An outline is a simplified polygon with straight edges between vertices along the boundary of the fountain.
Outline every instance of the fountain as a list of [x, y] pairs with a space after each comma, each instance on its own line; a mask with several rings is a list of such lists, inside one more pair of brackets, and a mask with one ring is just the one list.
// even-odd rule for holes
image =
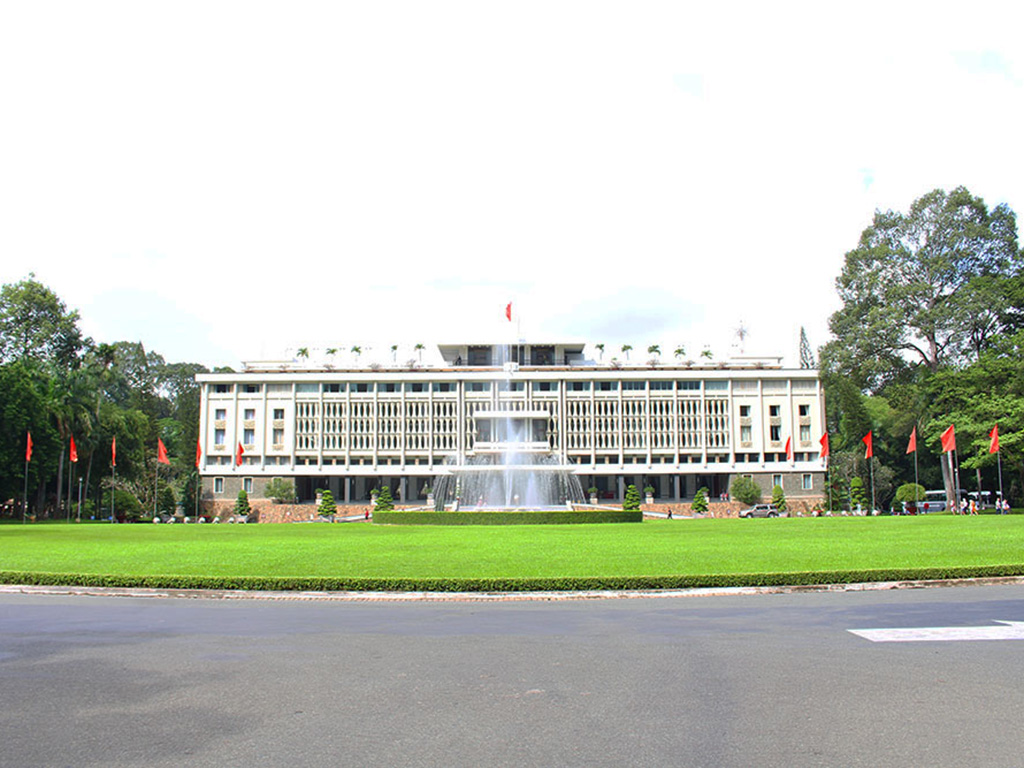
[[[438, 479], [434, 491], [435, 509], [488, 510], [541, 510], [572, 509], [574, 504], [584, 504], [586, 500], [580, 481], [569, 466], [561, 464], [551, 449], [547, 434], [550, 413], [543, 410], [479, 410], [474, 413], [477, 429], [472, 455], [466, 457], [465, 464], [451, 461], [445, 465], [446, 473]], [[508, 361], [508, 347], [502, 349], [507, 382], [511, 378], [518, 365]]]

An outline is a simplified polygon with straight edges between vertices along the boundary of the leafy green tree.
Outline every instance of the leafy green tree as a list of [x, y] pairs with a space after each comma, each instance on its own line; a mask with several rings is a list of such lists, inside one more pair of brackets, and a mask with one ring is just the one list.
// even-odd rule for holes
[[157, 500], [157, 512], [164, 514], [173, 514], [176, 510], [176, 498], [172, 486], [165, 482], [158, 483]]
[[896, 490], [895, 501], [899, 503], [917, 502], [925, 500], [925, 488], [919, 484], [911, 483], [905, 483]]
[[264, 496], [273, 500], [279, 503], [290, 503], [294, 501], [296, 496], [294, 484], [291, 480], [281, 477], [274, 477], [265, 485]]
[[394, 501], [389, 486], [385, 485], [380, 488], [379, 494], [377, 494], [374, 506], [374, 511], [389, 511], [394, 509]]
[[750, 478], [742, 476], [737, 476], [732, 481], [730, 485], [730, 497], [746, 505], [751, 505], [760, 503], [762, 496], [761, 488]]
[[60, 370], [68, 370], [77, 366], [80, 354], [86, 343], [78, 327], [79, 316], [77, 311], [69, 311], [66, 306], [52, 290], [36, 280], [31, 272], [28, 278], [14, 284], [4, 284], [0, 290], [0, 362], [31, 359], [45, 362]]
[[328, 517], [337, 513], [337, 506], [332, 493], [329, 489], [324, 489], [321, 494], [321, 500], [318, 507], [318, 513], [322, 516]]
[[631, 484], [626, 487], [624, 500], [623, 503], [623, 510], [628, 511], [639, 511], [641, 507], [641, 499], [639, 491], [634, 484]]
[[772, 499], [771, 503], [774, 504], [779, 511], [786, 511], [786, 500], [784, 491], [781, 485], [774, 485], [772, 492]]
[[708, 495], [708, 489], [701, 486], [698, 490], [691, 504], [691, 511], [700, 514], [706, 514], [709, 508]]
[[[984, 279], [1018, 275], [1023, 261], [1017, 244], [1015, 213], [1003, 204], [989, 211], [983, 200], [961, 186], [951, 192], [935, 190], [914, 201], [906, 215], [895, 211], [877, 212], [871, 225], [862, 233], [858, 247], [848, 252], [837, 285], [843, 306], [829, 320], [835, 339], [827, 344], [823, 356], [829, 365], [853, 379], [858, 388], [875, 388], [907, 366], [908, 356], [933, 372], [999, 331], [1005, 317], [997, 305], [988, 307], [989, 320], [971, 319], [981, 308], [976, 296], [986, 294]], [[985, 330], [971, 331], [970, 325], [984, 322]]]

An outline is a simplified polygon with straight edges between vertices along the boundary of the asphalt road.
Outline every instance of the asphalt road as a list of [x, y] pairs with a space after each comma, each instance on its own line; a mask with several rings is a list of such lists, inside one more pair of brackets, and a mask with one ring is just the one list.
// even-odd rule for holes
[[847, 631], [856, 628], [962, 626], [1024, 619], [1024, 585], [877, 592], [500, 603], [283, 602], [0, 595], [0, 766], [518, 766], [1011, 766], [1024, 764], [1024, 641], [874, 643]]

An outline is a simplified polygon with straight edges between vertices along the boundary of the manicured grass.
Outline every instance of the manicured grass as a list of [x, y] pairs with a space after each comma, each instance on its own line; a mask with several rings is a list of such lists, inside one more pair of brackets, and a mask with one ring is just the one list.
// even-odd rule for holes
[[[448, 587], [487, 588], [487, 580], [499, 580], [503, 589], [533, 582], [532, 589], [571, 583], [605, 585], [641, 583], [680, 585], [731, 583], [806, 583], [806, 572], [852, 574], [835, 580], [871, 579], [870, 571], [886, 579], [898, 571], [913, 579], [947, 571], [952, 575], [1024, 573], [1024, 519], [1018, 516], [940, 517], [647, 521], [642, 524], [513, 526], [389, 527], [362, 524], [222, 525], [36, 525], [0, 526], [0, 580], [9, 581], [58, 582], [86, 583], [91, 576], [112, 577], [103, 583], [135, 584], [151, 577], [185, 577], [189, 584], [229, 585], [234, 578], [242, 587], [271, 586], [274, 579], [369, 580], [363, 588], [386, 588], [381, 580], [411, 588], [447, 581]], [[295, 581], [290, 588], [317, 588], [313, 582]], [[41, 574], [69, 575], [66, 579], [47, 578]], [[158, 578], [152, 584], [174, 585]]]

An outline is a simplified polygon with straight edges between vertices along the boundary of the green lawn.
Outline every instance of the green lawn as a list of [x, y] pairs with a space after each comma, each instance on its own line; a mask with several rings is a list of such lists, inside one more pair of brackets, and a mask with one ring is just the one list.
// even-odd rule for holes
[[220, 525], [87, 525], [65, 524], [0, 526], [0, 570], [10, 573], [101, 575], [116, 577], [190, 577], [236, 578], [240, 577], [432, 580], [628, 579], [636, 577], [702, 577], [726, 574], [791, 574], [805, 572], [906, 571], [909, 577], [924, 569], [962, 569], [1012, 566], [1004, 572], [1024, 572], [1024, 517], [1019, 516], [943, 517], [811, 518], [765, 520], [710, 520], [647, 521], [642, 524], [424, 527], [387, 527], [362, 524]]

